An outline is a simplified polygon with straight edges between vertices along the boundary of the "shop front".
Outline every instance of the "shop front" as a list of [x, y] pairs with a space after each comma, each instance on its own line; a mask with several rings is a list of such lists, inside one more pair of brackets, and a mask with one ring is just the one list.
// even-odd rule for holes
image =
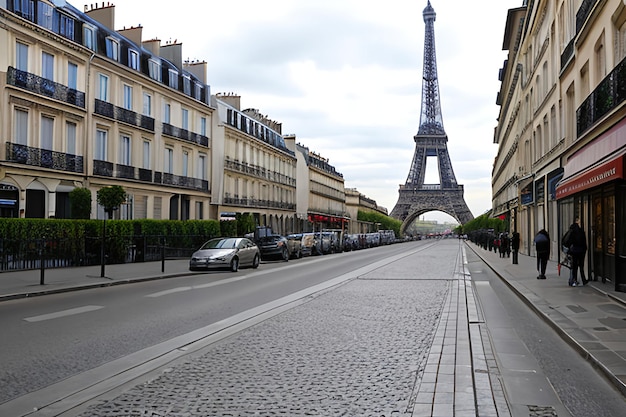
[[587, 257], [585, 261], [585, 271], [591, 279], [614, 285], [616, 291], [626, 292], [626, 183], [624, 179], [626, 156], [626, 124], [621, 123], [616, 126], [568, 158], [563, 178], [556, 187], [556, 195], [559, 205], [559, 236], [560, 240], [571, 224], [578, 218], [587, 235], [588, 247]]

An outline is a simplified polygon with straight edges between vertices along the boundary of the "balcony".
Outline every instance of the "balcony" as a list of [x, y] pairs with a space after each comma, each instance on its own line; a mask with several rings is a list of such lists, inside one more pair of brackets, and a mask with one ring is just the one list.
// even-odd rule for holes
[[616, 108], [623, 102], [626, 97], [626, 58], [615, 67], [615, 68], [606, 78], [602, 80], [598, 86], [587, 98], [576, 111], [577, 125], [577, 137], [579, 137], [588, 130], [592, 128], [597, 122], [612, 110]]
[[141, 115], [133, 111], [123, 108], [115, 106], [112, 104], [95, 98], [95, 113], [102, 116], [133, 126], [142, 128], [149, 131], [154, 132], [155, 123], [153, 118], [143, 115]]
[[173, 126], [167, 123], [163, 123], [163, 134], [189, 142], [197, 144], [202, 146], [209, 147], [209, 142], [208, 137], [197, 134], [184, 129]]
[[224, 204], [239, 206], [258, 208], [270, 208], [288, 210], [293, 211], [296, 207], [295, 203], [280, 202], [268, 200], [264, 200], [248, 198], [231, 197], [227, 195], [224, 198]]
[[9, 142], [7, 142], [6, 147], [7, 161], [33, 166], [67, 172], [78, 173], [83, 173], [83, 157], [39, 148], [34, 148]]
[[225, 168], [259, 178], [289, 186], [296, 187], [296, 179], [283, 174], [278, 173], [274, 171], [270, 171], [265, 168], [243, 162], [243, 163], [236, 160], [226, 159], [225, 162]]
[[581, 30], [584, 24], [591, 13], [595, 5], [601, 1], [599, 0], [583, 0], [583, 1], [576, 15], [576, 33], [578, 34]]
[[176, 175], [168, 173], [155, 172], [154, 179], [154, 183], [173, 186], [180, 188], [192, 189], [207, 192], [209, 192], [209, 188], [208, 181], [196, 178], [189, 177]]
[[9, 67], [7, 71], [7, 84], [20, 88], [33, 93], [38, 94], [76, 106], [85, 109], [85, 95], [84, 93], [55, 82], [24, 71]]

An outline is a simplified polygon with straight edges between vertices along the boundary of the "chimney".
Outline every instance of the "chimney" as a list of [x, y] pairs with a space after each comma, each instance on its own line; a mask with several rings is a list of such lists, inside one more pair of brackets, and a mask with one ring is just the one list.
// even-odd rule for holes
[[207, 63], [204, 61], [184, 61], [184, 69], [192, 74], [198, 78], [203, 84], [207, 84]]
[[161, 55], [160, 50], [161, 40], [156, 38], [154, 39], [142, 42], [143, 47], [151, 52], [153, 56], [158, 57], [162, 56]]
[[100, 8], [98, 4], [85, 5], [84, 7], [86, 15], [102, 24], [106, 27], [112, 31], [115, 31], [115, 5], [108, 3], [105, 4], [103, 1]]
[[216, 98], [224, 102], [239, 111], [241, 110], [240, 102], [241, 98], [240, 96], [234, 93], [218, 93], [217, 95], [216, 93]]
[[130, 40], [138, 46], [142, 46], [142, 29], [144, 28], [140, 25], [136, 27], [127, 28], [129, 29], [123, 28], [122, 30], [118, 30], [118, 33], [123, 36]]
[[182, 51], [182, 43], [178, 43], [175, 39], [173, 42], [167, 42], [164, 46], [162, 45], [160, 49], [161, 53], [160, 56], [165, 59], [173, 63], [179, 70], [183, 70]]

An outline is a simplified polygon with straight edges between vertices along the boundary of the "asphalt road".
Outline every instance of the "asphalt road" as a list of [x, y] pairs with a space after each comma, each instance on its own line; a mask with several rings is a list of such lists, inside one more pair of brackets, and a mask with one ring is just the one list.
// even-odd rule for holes
[[[63, 379], [146, 348], [187, 333], [328, 280], [390, 256], [409, 247], [393, 245], [374, 249], [293, 260], [286, 262], [264, 262], [259, 269], [243, 269], [236, 273], [212, 271], [202, 275], [160, 280], [16, 300], [0, 303], [0, 327], [4, 330], [0, 342], [0, 403], [49, 385]], [[415, 246], [428, 246], [434, 243], [422, 241], [408, 244]]]

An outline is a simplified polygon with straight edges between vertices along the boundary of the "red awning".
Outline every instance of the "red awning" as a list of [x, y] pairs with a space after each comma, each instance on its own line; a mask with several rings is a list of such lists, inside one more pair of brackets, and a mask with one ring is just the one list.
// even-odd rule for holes
[[618, 179], [624, 178], [624, 165], [625, 155], [623, 154], [613, 158], [606, 162], [582, 172], [569, 178], [566, 178], [557, 185], [556, 192], [556, 198], [560, 199], [590, 188]]

